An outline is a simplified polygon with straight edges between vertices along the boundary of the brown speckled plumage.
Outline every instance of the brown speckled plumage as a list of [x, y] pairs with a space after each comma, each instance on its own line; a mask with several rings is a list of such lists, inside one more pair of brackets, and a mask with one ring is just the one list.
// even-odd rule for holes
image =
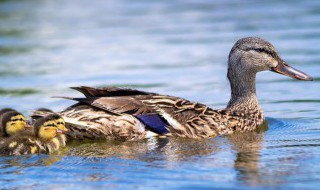
[[81, 139], [85, 138], [94, 139], [107, 139], [112, 138], [126, 140], [133, 140], [146, 138], [150, 132], [145, 126], [136, 116], [143, 114], [159, 114], [167, 124], [166, 128], [169, 132], [161, 135], [168, 136], [174, 136], [194, 138], [208, 138], [232, 133], [235, 131], [252, 131], [264, 123], [264, 117], [263, 112], [257, 101], [255, 83], [256, 73], [265, 70], [271, 70], [301, 80], [312, 80], [312, 78], [305, 74], [288, 66], [280, 57], [270, 43], [260, 38], [250, 37], [238, 40], [230, 52], [228, 63], [228, 78], [230, 82], [231, 90], [231, 98], [226, 108], [222, 110], [215, 110], [203, 104], [193, 102], [177, 97], [162, 95], [135, 90], [112, 87], [103, 88], [79, 87], [72, 88], [84, 93], [85, 98], [68, 98], [79, 102], [59, 113], [65, 120], [69, 129], [71, 130], [70, 136], [75, 139]]

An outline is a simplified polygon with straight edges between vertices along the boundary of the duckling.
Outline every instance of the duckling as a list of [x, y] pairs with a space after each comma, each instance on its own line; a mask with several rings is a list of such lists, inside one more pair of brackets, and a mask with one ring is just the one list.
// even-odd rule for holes
[[6, 112], [2, 112], [4, 113], [0, 116], [0, 132], [2, 137], [8, 137], [13, 135], [22, 131], [27, 127], [28, 127], [26, 124], [26, 118], [20, 113], [16, 111], [12, 111], [8, 110]]
[[43, 153], [48, 154], [53, 152], [66, 145], [66, 136], [61, 133], [69, 131], [65, 127], [60, 116], [58, 118], [56, 114], [52, 114], [45, 117], [38, 119], [33, 125], [33, 133], [26, 133], [22, 135], [18, 134], [12, 136], [5, 140], [3, 144], [0, 147], [0, 154], [7, 155], [21, 155], [28, 154]]
[[[66, 144], [67, 139], [64, 133], [68, 133], [70, 131], [65, 127], [65, 123], [62, 117], [57, 114], [51, 114], [43, 118], [45, 121], [43, 125], [38, 125], [41, 123], [41, 119], [39, 123], [39, 119], [35, 122], [33, 130], [34, 131], [34, 135], [40, 137], [45, 143], [49, 153], [59, 149], [60, 145], [63, 148]], [[42, 126], [44, 125], [50, 126], [54, 126], [56, 129], [56, 134], [57, 135], [53, 136], [53, 132], [49, 133]]]

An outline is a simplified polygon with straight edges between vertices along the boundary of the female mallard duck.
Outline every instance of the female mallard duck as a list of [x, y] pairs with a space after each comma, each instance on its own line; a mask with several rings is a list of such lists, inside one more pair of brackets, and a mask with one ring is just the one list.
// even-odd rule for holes
[[60, 133], [69, 131], [65, 128], [63, 119], [59, 115], [55, 114], [52, 114], [45, 117], [39, 118], [41, 119], [36, 120], [33, 126], [33, 131], [28, 131], [24, 133], [20, 133], [12, 136], [5, 140], [0, 146], [0, 154], [7, 155], [18, 155], [40, 153], [50, 153], [55, 151], [59, 149], [60, 147], [65, 146], [66, 140], [65, 135]]
[[103, 88], [77, 87], [73, 88], [83, 93], [87, 97], [83, 98], [66, 98], [78, 101], [78, 103], [59, 113], [65, 119], [67, 127], [72, 131], [69, 134], [72, 138], [79, 139], [87, 138], [92, 139], [107, 139], [112, 138], [126, 140], [130, 140], [146, 138], [150, 135], [173, 136], [196, 138], [208, 138], [231, 133], [235, 131], [252, 131], [264, 123], [264, 115], [256, 96], [255, 80], [257, 72], [269, 70], [300, 80], [312, 80], [312, 78], [306, 74], [289, 66], [286, 62], [281, 59], [272, 44], [260, 38], [254, 37], [249, 37], [238, 40], [231, 50], [229, 55], [227, 76], [230, 82], [231, 88], [231, 98], [226, 108], [222, 110], [214, 110], [203, 104], [189, 101], [181, 98], [140, 91], [136, 90], [116, 88]]
[[28, 127], [26, 123], [26, 118], [20, 113], [16, 111], [10, 111], [13, 109], [3, 109], [2, 111], [1, 109], [0, 124], [0, 132], [2, 137], [8, 137], [18, 133], [22, 131], [27, 127]]

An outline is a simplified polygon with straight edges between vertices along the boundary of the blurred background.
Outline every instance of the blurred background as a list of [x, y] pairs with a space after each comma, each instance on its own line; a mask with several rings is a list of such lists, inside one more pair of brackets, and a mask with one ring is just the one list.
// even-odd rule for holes
[[261, 37], [271, 42], [287, 63], [315, 77], [313, 82], [303, 82], [269, 72], [258, 73], [257, 88], [258, 97], [269, 123], [269, 130], [261, 133], [242, 136], [222, 137], [200, 141], [175, 139], [156, 139], [135, 143], [120, 143], [88, 144], [72, 147], [66, 156], [56, 158], [42, 156], [0, 158], [2, 184], [4, 188], [38, 187], [93, 188], [99, 187], [130, 188], [148, 187], [195, 188], [285, 188], [302, 189], [319, 187], [320, 155], [319, 149], [320, 89], [320, 1], [306, 0], [271, 0], [267, 1], [247, 0], [240, 1], [236, 0], [109, 0], [105, 1], [71, 0], [0, 0], [0, 108], [11, 107], [19, 110], [27, 114], [29, 110], [44, 107], [59, 111], [72, 104], [72, 101], [49, 98], [56, 95], [69, 96], [83, 96], [67, 87], [84, 85], [97, 87], [108, 86], [127, 87], [177, 96], [207, 104], [214, 108], [224, 108], [230, 97], [229, 83], [226, 78], [228, 54], [234, 43], [242, 37], [253, 36]]

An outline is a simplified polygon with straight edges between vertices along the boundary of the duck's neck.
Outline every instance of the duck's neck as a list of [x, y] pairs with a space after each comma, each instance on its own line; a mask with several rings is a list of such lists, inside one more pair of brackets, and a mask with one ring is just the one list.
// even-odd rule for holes
[[235, 111], [246, 112], [262, 112], [262, 111], [259, 105], [258, 100], [256, 96], [256, 89], [255, 85], [256, 73], [252, 72], [247, 72], [240, 73], [230, 69], [228, 71], [228, 78], [230, 82], [231, 88], [231, 97], [226, 109]]

